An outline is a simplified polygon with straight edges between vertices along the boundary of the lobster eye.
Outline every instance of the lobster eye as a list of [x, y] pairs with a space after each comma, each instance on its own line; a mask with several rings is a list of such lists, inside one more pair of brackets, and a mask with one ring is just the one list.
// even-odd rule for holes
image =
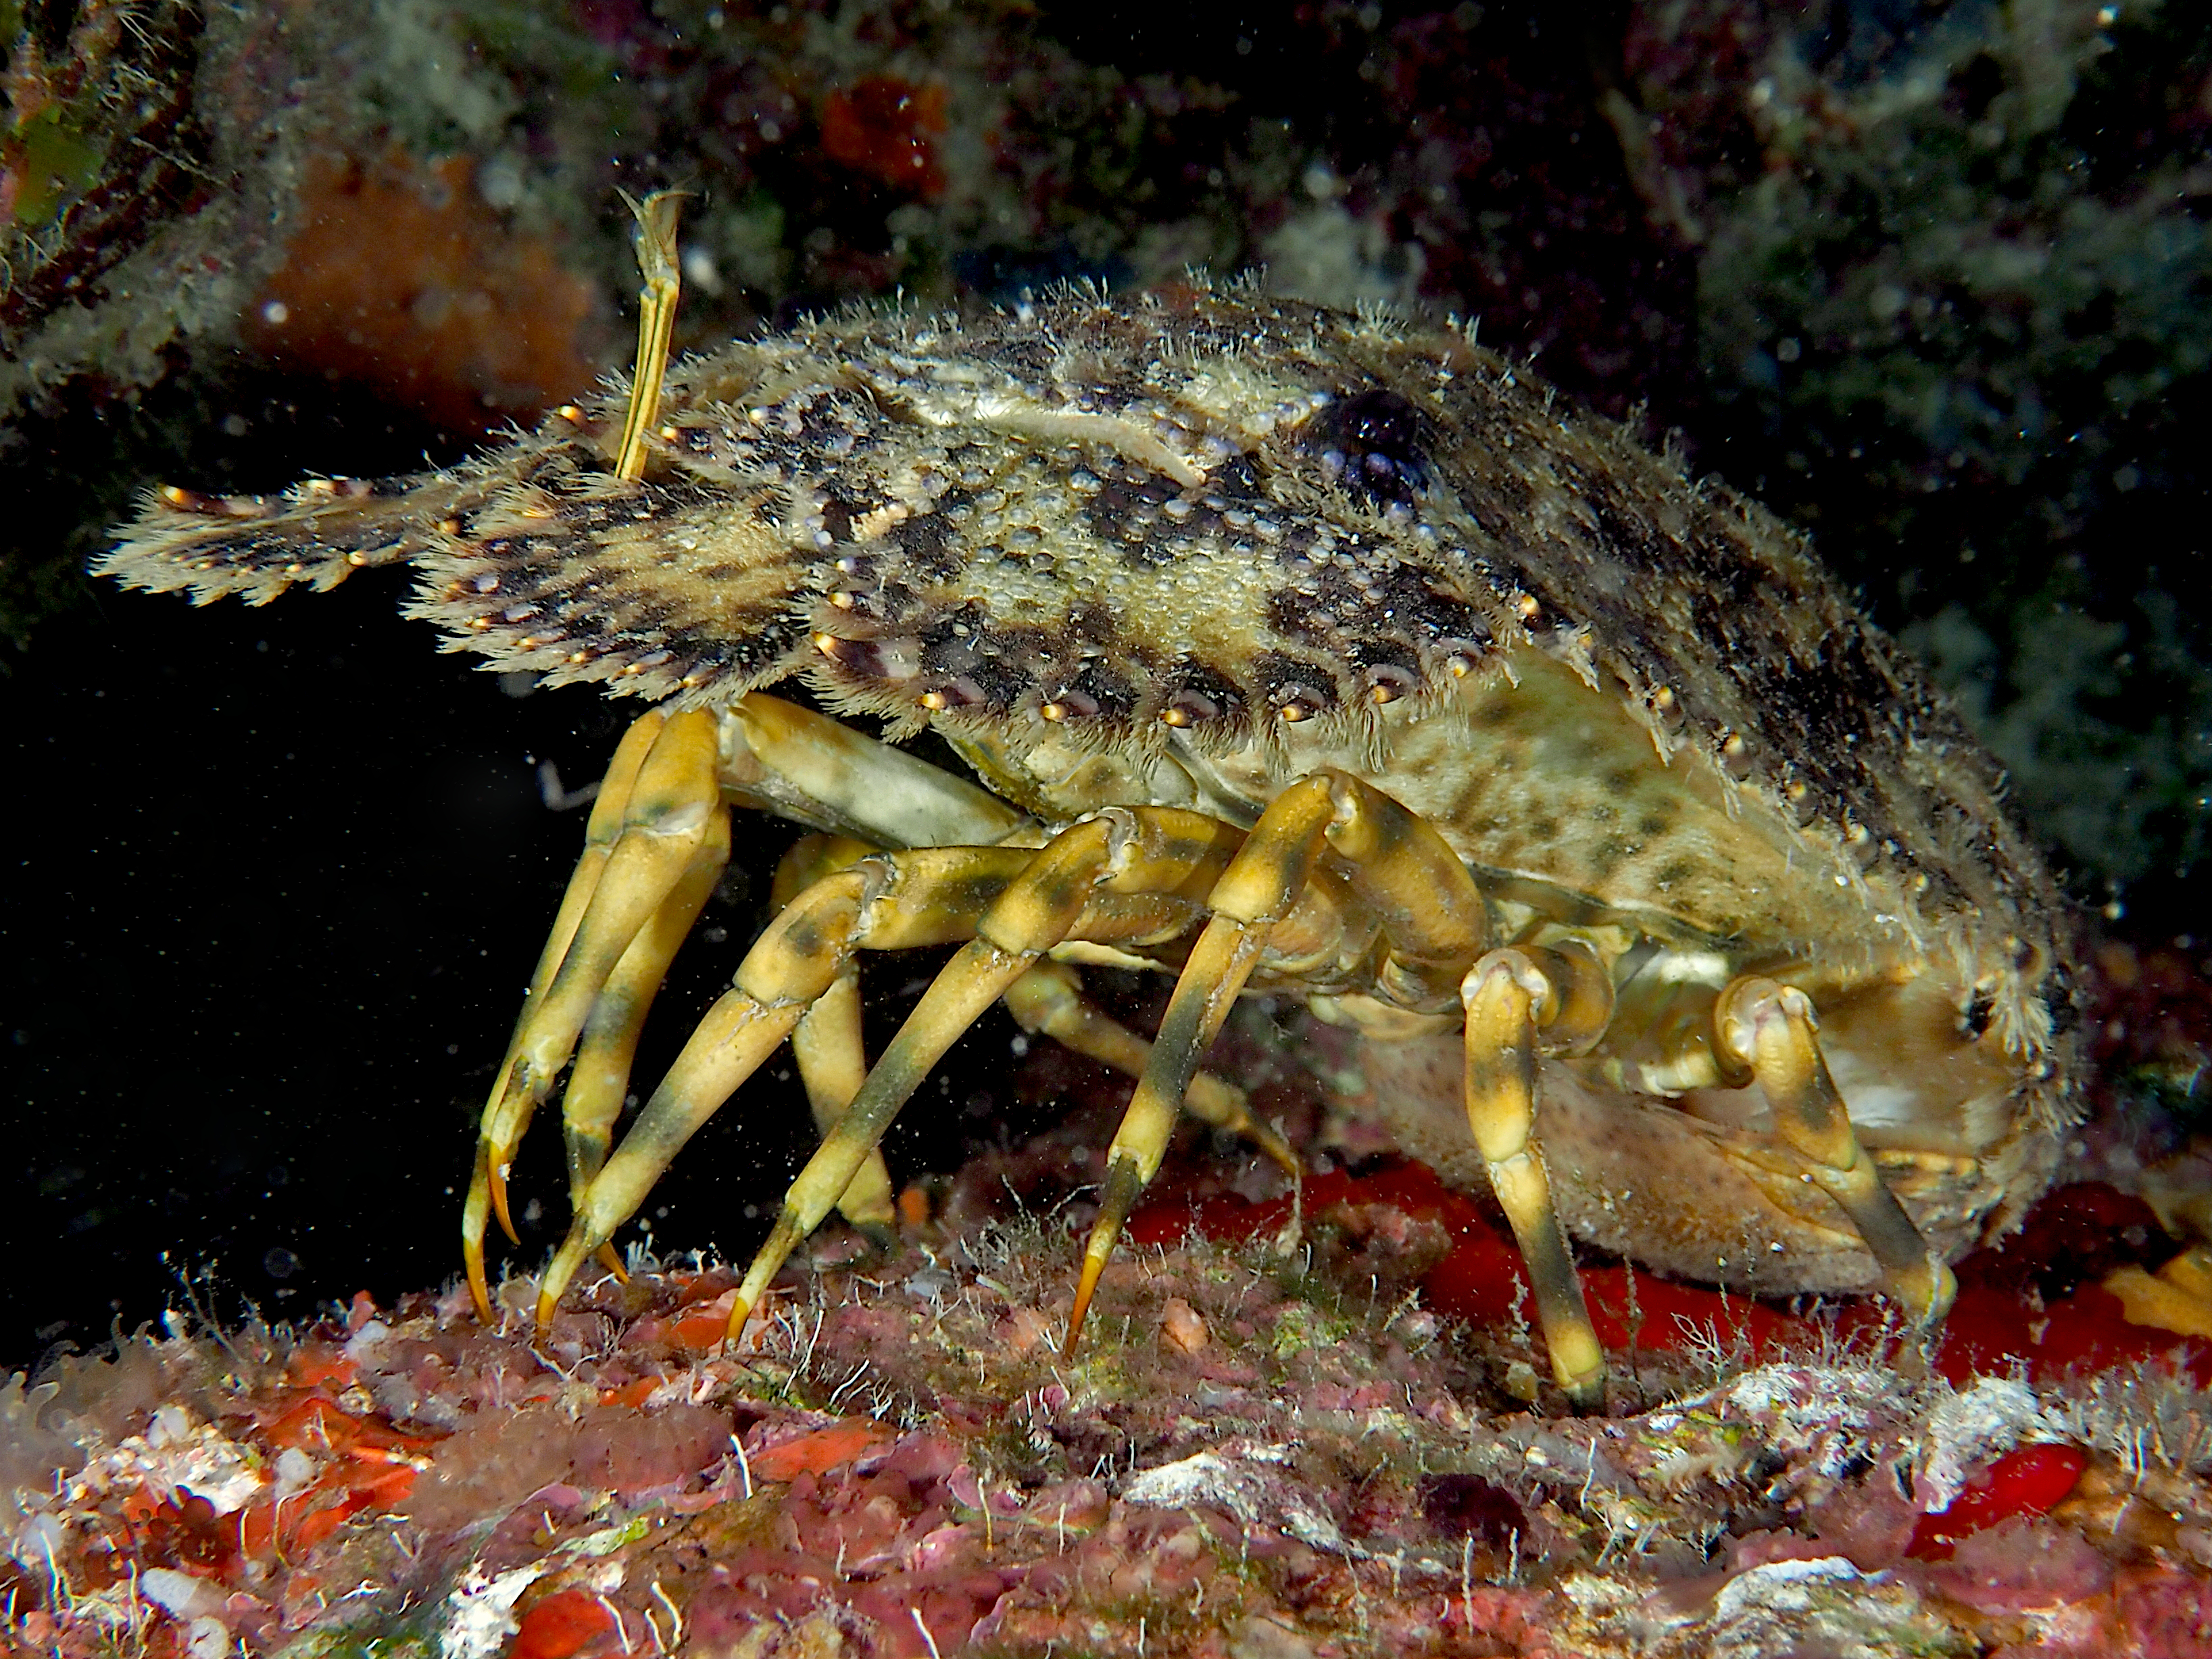
[[1348, 489], [1379, 501], [1410, 502], [1428, 483], [1429, 465], [1422, 443], [1422, 417], [1412, 404], [1395, 392], [1378, 388], [1355, 393], [1328, 406], [1316, 416], [1308, 444], [1330, 461], [1329, 469]]

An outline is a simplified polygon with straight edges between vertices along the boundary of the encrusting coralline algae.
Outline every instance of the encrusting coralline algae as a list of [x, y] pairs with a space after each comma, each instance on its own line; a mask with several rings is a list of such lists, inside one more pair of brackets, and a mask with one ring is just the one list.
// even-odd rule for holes
[[[574, 1659], [654, 1651], [709, 1656], [1121, 1654], [2190, 1654], [2212, 1633], [2212, 1404], [2170, 1360], [2070, 1382], [1911, 1381], [1861, 1335], [1716, 1298], [1683, 1303], [1649, 1281], [1633, 1415], [1579, 1420], [1525, 1411], [1526, 1327], [1460, 1328], [1375, 1271], [1410, 1242], [1417, 1263], [1483, 1244], [1464, 1215], [1423, 1218], [1334, 1176], [1290, 1255], [1272, 1210], [1218, 1196], [1194, 1213], [1259, 1225], [1258, 1241], [1215, 1243], [1194, 1225], [1115, 1265], [1100, 1291], [1096, 1346], [1072, 1364], [1054, 1352], [1068, 1286], [1037, 1220], [915, 1233], [888, 1256], [832, 1241], [808, 1276], [787, 1275], [741, 1349], [720, 1346], [734, 1275], [723, 1267], [637, 1271], [628, 1287], [604, 1279], [534, 1339], [527, 1280], [501, 1286], [499, 1329], [478, 1326], [461, 1291], [336, 1311], [315, 1327], [128, 1339], [116, 1360], [66, 1360], [44, 1385], [8, 1390], [11, 1639], [51, 1655], [422, 1655], [423, 1659]], [[2204, 1374], [2204, 1345], [2180, 1344], [2180, 1358]]]

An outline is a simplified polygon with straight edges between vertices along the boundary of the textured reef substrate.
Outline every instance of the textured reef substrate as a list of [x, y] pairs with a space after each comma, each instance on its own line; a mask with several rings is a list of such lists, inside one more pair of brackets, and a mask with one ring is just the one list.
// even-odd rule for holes
[[[6, 1643], [53, 1656], [435, 1655], [440, 1659], [997, 1654], [2195, 1654], [2212, 1638], [2212, 1399], [2199, 1390], [2208, 1346], [2107, 1321], [2166, 1354], [2048, 1378], [2027, 1358], [1989, 1376], [1887, 1347], [1871, 1320], [1806, 1317], [1645, 1283], [1638, 1347], [1615, 1351], [1613, 1416], [1560, 1417], [1524, 1324], [1440, 1319], [1409, 1273], [1451, 1299], [1444, 1268], [1477, 1232], [1403, 1170], [1378, 1182], [1320, 1182], [1294, 1234], [1277, 1207], [1159, 1236], [1113, 1267], [1078, 1356], [1060, 1356], [1072, 1251], [1064, 1216], [957, 1230], [921, 1224], [888, 1253], [832, 1236], [731, 1348], [721, 1344], [733, 1274], [723, 1267], [649, 1267], [586, 1287], [542, 1337], [529, 1323], [530, 1280], [503, 1285], [500, 1328], [480, 1327], [457, 1291], [375, 1307], [365, 1296], [313, 1327], [144, 1334], [0, 1391]], [[2044, 1304], [2039, 1344], [2101, 1290]], [[1988, 1333], [1994, 1279], [1968, 1276]]]

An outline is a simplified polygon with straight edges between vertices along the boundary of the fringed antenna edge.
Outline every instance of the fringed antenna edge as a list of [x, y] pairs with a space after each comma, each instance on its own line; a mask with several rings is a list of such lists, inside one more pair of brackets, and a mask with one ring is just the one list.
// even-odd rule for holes
[[208, 495], [170, 485], [148, 493], [138, 517], [93, 568], [131, 587], [161, 592], [186, 590], [197, 605], [236, 595], [258, 606], [298, 583], [326, 591], [358, 568], [403, 562], [426, 550], [447, 526], [483, 501], [501, 482], [481, 465], [466, 466], [385, 480], [316, 477], [274, 495]]

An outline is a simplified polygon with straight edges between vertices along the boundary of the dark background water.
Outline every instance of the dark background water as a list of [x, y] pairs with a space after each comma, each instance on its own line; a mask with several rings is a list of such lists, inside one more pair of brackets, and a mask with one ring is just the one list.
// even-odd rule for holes
[[[89, 1344], [193, 1300], [231, 1317], [252, 1304], [274, 1318], [302, 1318], [363, 1288], [383, 1301], [459, 1271], [459, 1207], [484, 1095], [578, 848], [589, 807], [547, 800], [547, 763], [565, 794], [592, 783], [638, 705], [580, 687], [525, 694], [398, 614], [408, 574], [386, 569], [257, 610], [94, 586], [83, 604], [50, 621], [0, 690], [9, 708], [4, 1068], [10, 1155], [0, 1163], [0, 1242], [21, 1267], [0, 1291], [0, 1362], [24, 1364], [58, 1344]], [[744, 1252], [813, 1143], [803, 1094], [779, 1060], [713, 1123], [656, 1192], [643, 1220], [671, 1248]], [[766, 878], [795, 830], [741, 813], [732, 868], [664, 990], [636, 1071], [649, 1089], [764, 920]], [[362, 471], [398, 471], [453, 441], [318, 386], [262, 381], [237, 399], [272, 437], [238, 468], [275, 486], [333, 451], [367, 457]], [[961, 1045], [888, 1142], [902, 1170], [954, 1167], [971, 1139], [1008, 1133], [1010, 1020], [995, 1012]], [[555, 1107], [527, 1142], [516, 1174], [515, 1209], [540, 1257], [567, 1221]], [[878, 1047], [933, 963], [872, 969], [871, 1036]], [[348, 406], [297, 436], [299, 401]]]

